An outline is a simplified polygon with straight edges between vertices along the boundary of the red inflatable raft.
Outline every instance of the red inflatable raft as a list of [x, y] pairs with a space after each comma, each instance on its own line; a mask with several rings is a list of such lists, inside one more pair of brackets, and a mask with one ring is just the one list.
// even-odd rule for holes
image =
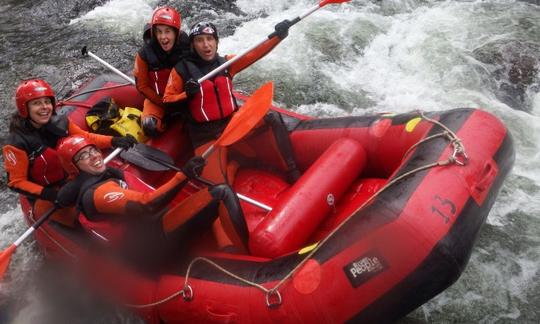
[[[42, 226], [34, 235], [47, 255], [74, 267], [96, 287], [131, 308], [149, 323], [205, 322], [244, 323], [335, 323], [339, 322], [380, 323], [396, 320], [423, 304], [456, 281], [465, 267], [477, 235], [514, 161], [512, 138], [501, 121], [489, 113], [479, 109], [456, 109], [438, 112], [413, 112], [405, 114], [313, 119], [273, 107], [283, 117], [289, 130], [297, 162], [302, 172], [301, 178], [291, 186], [284, 179], [284, 172], [265, 132], [255, 132], [229, 148], [229, 159], [239, 166], [234, 176], [233, 187], [237, 192], [270, 206], [270, 212], [242, 202], [249, 231], [249, 255], [209, 252], [152, 274], [139, 271], [103, 254], [92, 236], [80, 229], [72, 229], [50, 222]], [[107, 90], [93, 91], [64, 102], [58, 110], [82, 125], [88, 108], [105, 96], [112, 96], [119, 105], [140, 107], [142, 99], [132, 86], [124, 86]], [[192, 153], [180, 123], [169, 126], [169, 131], [160, 138], [147, 143], [168, 152], [180, 167]], [[149, 172], [115, 159], [116, 166], [123, 168], [132, 187], [154, 186], [164, 182], [172, 172]], [[114, 76], [104, 75], [84, 86], [79, 92], [121, 84]], [[26, 199], [20, 198], [27, 222], [34, 223]], [[194, 186], [186, 186], [178, 201], [194, 192]], [[212, 245], [210, 235], [201, 239], [201, 245]]]

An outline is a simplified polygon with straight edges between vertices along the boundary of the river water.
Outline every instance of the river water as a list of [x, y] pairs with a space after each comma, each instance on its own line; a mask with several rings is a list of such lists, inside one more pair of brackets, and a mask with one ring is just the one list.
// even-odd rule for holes
[[[516, 163], [481, 231], [469, 263], [462, 276], [453, 286], [403, 319], [402, 323], [537, 323], [540, 319], [540, 12], [539, 1], [485, 0], [481, 1], [387, 0], [375, 1], [355, 0], [351, 3], [327, 6], [291, 28], [289, 37], [264, 59], [236, 77], [237, 88], [250, 92], [268, 80], [274, 80], [276, 87], [275, 101], [287, 109], [315, 116], [361, 115], [382, 112], [406, 112], [414, 109], [441, 110], [457, 107], [482, 107], [501, 118], [513, 134], [517, 151]], [[9, 116], [14, 110], [13, 95], [19, 80], [33, 76], [44, 78], [52, 84], [59, 97], [63, 97], [90, 77], [107, 71], [96, 62], [81, 57], [80, 50], [83, 45], [122, 71], [130, 72], [137, 47], [141, 45], [142, 27], [156, 5], [169, 4], [179, 9], [183, 17], [183, 29], [200, 19], [213, 20], [221, 31], [220, 54], [237, 53], [264, 38], [278, 21], [300, 15], [317, 2], [309, 0], [215, 0], [199, 1], [111, 0], [0, 0], [0, 15], [0, 140], [6, 139]], [[124, 310], [115, 309], [83, 293], [77, 286], [55, 281], [55, 272], [42, 266], [42, 257], [34, 243], [28, 242], [17, 249], [8, 274], [0, 286], [0, 323], [141, 323]], [[13, 242], [26, 228], [17, 204], [17, 196], [8, 190], [3, 179], [0, 190], [0, 245], [3, 249]]]

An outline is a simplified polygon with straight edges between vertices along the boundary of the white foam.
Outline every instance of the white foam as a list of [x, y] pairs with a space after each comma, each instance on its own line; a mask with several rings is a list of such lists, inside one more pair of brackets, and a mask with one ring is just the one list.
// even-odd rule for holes
[[140, 33], [145, 22], [149, 21], [154, 8], [158, 2], [157, 0], [113, 0], [106, 3], [102, 6], [96, 8], [82, 16], [70, 21], [70, 24], [83, 24], [91, 28], [104, 27], [118, 34], [131, 34]]
[[532, 101], [532, 110], [531, 112], [537, 116], [540, 116], [540, 92], [534, 95]]
[[0, 243], [3, 246], [7, 246], [14, 242], [24, 231], [26, 227], [25, 223], [23, 220], [22, 211], [18, 208], [17, 208], [0, 215], [0, 233], [3, 233], [0, 237]]
[[300, 7], [306, 1], [296, 1], [292, 2], [289, 0], [258, 1], [251, 0], [237, 0], [236, 5], [244, 12], [248, 14], [257, 14], [263, 12], [267, 13], [267, 14], [283, 12], [290, 6]]
[[320, 103], [309, 105], [302, 105], [297, 107], [295, 111], [298, 113], [315, 117], [338, 117], [347, 114], [343, 109], [332, 104]]

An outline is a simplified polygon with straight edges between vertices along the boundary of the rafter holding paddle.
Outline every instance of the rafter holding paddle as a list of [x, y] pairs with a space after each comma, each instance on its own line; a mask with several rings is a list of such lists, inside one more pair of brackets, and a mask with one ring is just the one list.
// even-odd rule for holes
[[[48, 220], [53, 213], [60, 207], [54, 206], [47, 211], [10, 246], [0, 254], [0, 280], [2, 280], [4, 275], [11, 260], [11, 256], [15, 251], [18, 246], [23, 242], [36, 230], [44, 223]], [[116, 148], [115, 150], [104, 159], [104, 163], [108, 163], [110, 161], [120, 153], [124, 149], [120, 148]]]
[[[220, 138], [203, 153], [202, 157], [206, 159], [214, 150], [216, 147], [227, 146], [235, 142], [246, 134], [254, 127], [256, 123], [262, 119], [267, 112], [271, 103], [272, 95], [268, 98], [254, 95], [267, 85], [265, 85], [254, 94], [246, 103], [241, 111], [248, 107], [261, 107], [266, 106], [266, 110], [250, 108], [251, 114], [243, 113], [236, 113]], [[150, 154], [143, 154], [135, 149], [122, 153], [124, 159], [133, 164], [146, 169], [156, 171], [161, 171], [178, 168], [165, 159], [153, 156]], [[264, 39], [245, 50], [222, 64], [199, 79], [198, 82], [200, 83], [213, 77], [230, 66], [235, 62], [242, 58], [269, 39], [276, 35], [277, 31], [270, 34]], [[322, 0], [302, 14], [289, 21], [288, 29], [289, 28], [321, 8], [329, 4], [339, 4], [349, 2], [352, 0]], [[116, 74], [134, 84], [134, 80], [91, 52], [84, 46], [81, 51], [84, 56], [89, 56], [102, 64]], [[239, 198], [270, 212], [271, 207], [239, 194]], [[207, 180], [205, 184], [211, 184]]]
[[[246, 100], [244, 104], [233, 116], [220, 137], [201, 155], [205, 159], [218, 147], [222, 147], [231, 145], [241, 139], [251, 131], [266, 114], [270, 108], [272, 102], [273, 92], [273, 82], [268, 82], [253, 93], [251, 97]], [[145, 145], [139, 144], [129, 150], [124, 152], [121, 157], [134, 164], [144, 168], [149, 166], [156, 170], [152, 164], [145, 161], [145, 159], [149, 159], [170, 169], [180, 171], [181, 169], [175, 166], [169, 156], [163, 152]], [[240, 194], [237, 194], [239, 198], [266, 210], [270, 211], [271, 207], [256, 201]], [[212, 184], [202, 179], [201, 180], [207, 184]]]
[[[246, 55], [251, 52], [262, 44], [267, 40], [275, 36], [276, 32], [273, 32], [264, 39], [257, 43], [253, 45], [239, 54], [230, 59], [204, 76], [197, 80], [199, 84], [206, 80], [211, 78], [220, 72], [224, 70], [237, 61], [242, 58]], [[299, 22], [303, 19], [310, 15], [314, 12], [328, 4], [336, 4], [348, 2], [352, 0], [323, 0], [308, 10], [303, 14], [291, 20], [290, 21], [289, 28]]]

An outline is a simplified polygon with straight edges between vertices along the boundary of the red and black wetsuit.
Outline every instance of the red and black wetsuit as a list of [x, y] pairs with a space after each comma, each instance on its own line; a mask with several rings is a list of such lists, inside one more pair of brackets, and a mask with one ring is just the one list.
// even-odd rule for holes
[[181, 173], [177, 173], [167, 182], [152, 192], [141, 192], [129, 189], [120, 170], [108, 167], [105, 172], [99, 175], [92, 175], [82, 172], [72, 181], [64, 186], [59, 193], [59, 203], [64, 206], [76, 205], [82, 213], [79, 219], [85, 229], [105, 240], [113, 243], [129, 254], [145, 250], [149, 255], [157, 251], [165, 252], [171, 249], [187, 248], [187, 242], [209, 228], [218, 215], [218, 208], [221, 200], [229, 216], [227, 223], [240, 228], [243, 240], [247, 243], [247, 229], [238, 200], [229, 186], [216, 186], [210, 189], [203, 189], [191, 206], [180, 204], [169, 206], [171, 202], [187, 182], [186, 177]]

